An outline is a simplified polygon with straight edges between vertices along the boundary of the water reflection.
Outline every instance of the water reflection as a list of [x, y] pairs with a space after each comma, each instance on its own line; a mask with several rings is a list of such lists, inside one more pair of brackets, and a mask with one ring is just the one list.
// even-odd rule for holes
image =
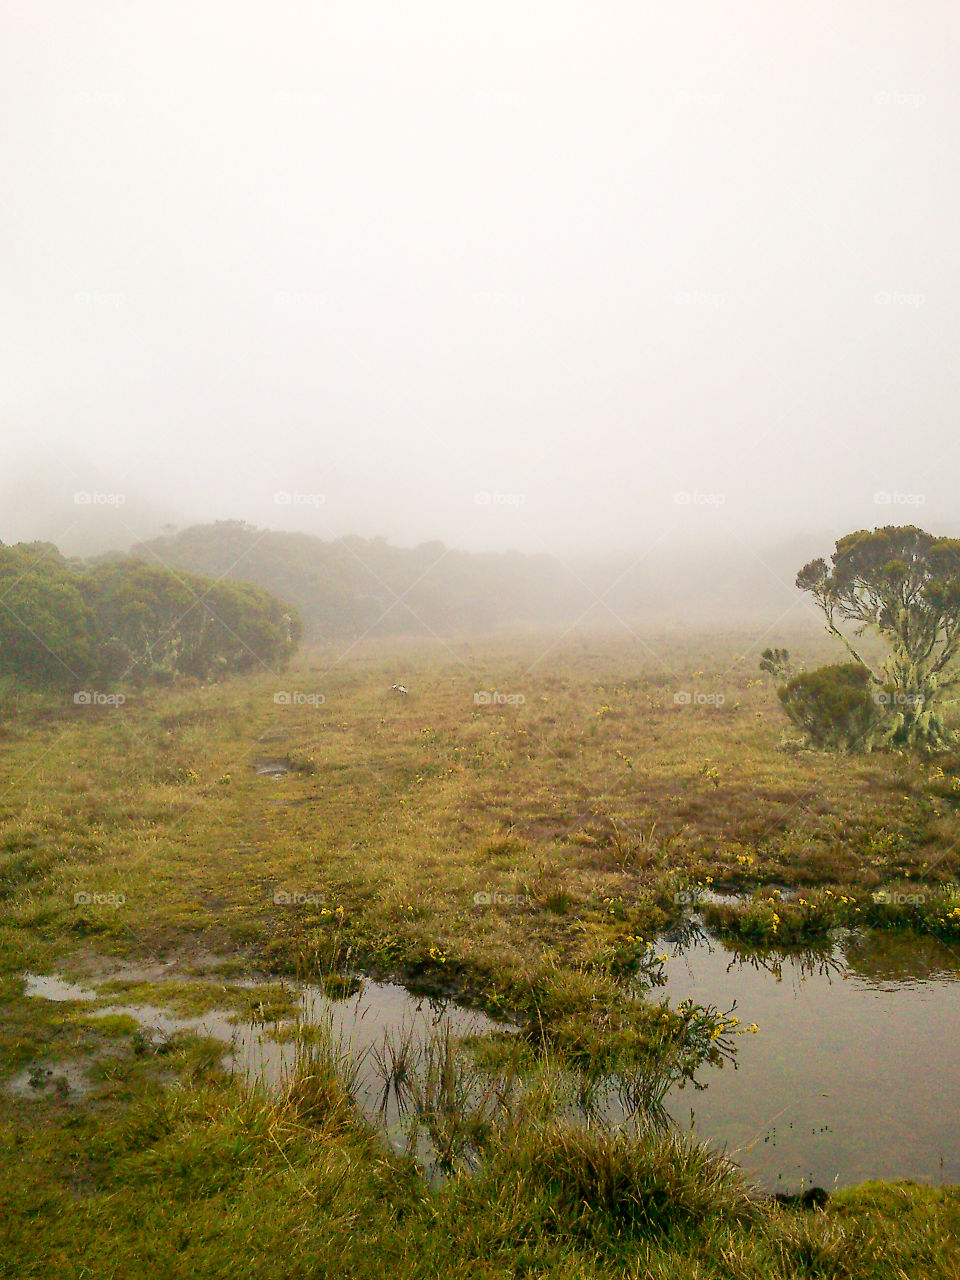
[[[657, 944], [668, 957], [663, 984], [647, 998], [737, 1012], [742, 1024], [758, 1023], [759, 1034], [740, 1036], [735, 1057], [723, 1052], [691, 1077], [685, 1063], [656, 1065], [607, 1075], [561, 1072], [553, 1083], [553, 1105], [574, 1121], [638, 1130], [676, 1125], [729, 1152], [758, 1184], [770, 1190], [844, 1185], [871, 1179], [960, 1182], [960, 1064], [955, 1049], [960, 1016], [960, 952], [934, 939], [896, 931], [835, 935], [826, 945], [802, 949], [764, 948], [716, 940], [694, 919], [670, 930]], [[305, 1029], [320, 1028], [341, 1055], [357, 1063], [352, 1090], [362, 1113], [381, 1127], [390, 1142], [440, 1172], [462, 1160], [472, 1163], [481, 1148], [484, 1129], [513, 1107], [530, 1082], [517, 1073], [485, 1074], [462, 1048], [462, 1038], [502, 1030], [488, 1019], [445, 1000], [418, 998], [399, 986], [364, 981], [361, 990], [335, 1001], [317, 987], [301, 988], [297, 1019], [271, 1025], [238, 1020], [226, 1010], [184, 1019], [157, 1007], [113, 1004], [97, 1013], [127, 1013], [159, 1036], [190, 1030], [223, 1042], [230, 1066], [247, 1080], [275, 1088], [289, 1078], [306, 1042]], [[98, 993], [55, 978], [27, 977], [27, 994], [52, 1000], [93, 1000]]]
[[676, 1087], [665, 1104], [674, 1121], [713, 1143], [726, 1147], [761, 1185], [775, 1189], [813, 1183], [839, 1186], [872, 1178], [908, 1178], [932, 1182], [960, 1180], [960, 1067], [956, 1055], [956, 1033], [960, 1020], [960, 954], [934, 939], [893, 931], [840, 935], [827, 946], [802, 949], [768, 949], [718, 941], [696, 926], [681, 936], [669, 935], [666, 993], [673, 1005], [685, 998], [722, 1007], [735, 1001], [741, 1021], [759, 1023], [759, 1034], [740, 1038], [735, 1074], [707, 1066], [697, 1073], [697, 1083], [707, 1086], [693, 1097]]

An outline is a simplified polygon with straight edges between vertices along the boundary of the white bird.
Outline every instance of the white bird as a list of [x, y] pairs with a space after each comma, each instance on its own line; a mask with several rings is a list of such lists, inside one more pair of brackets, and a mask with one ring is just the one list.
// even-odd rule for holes
[[404, 685], [400, 684], [395, 684], [391, 687], [393, 691], [402, 696], [408, 696], [408, 691]]

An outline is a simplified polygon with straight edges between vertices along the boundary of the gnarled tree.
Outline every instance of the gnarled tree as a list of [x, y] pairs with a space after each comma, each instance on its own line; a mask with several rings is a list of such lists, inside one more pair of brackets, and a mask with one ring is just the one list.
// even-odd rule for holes
[[[934, 536], [918, 528], [889, 526], [874, 530], [851, 533], [837, 541], [830, 568], [822, 557], [807, 564], [797, 576], [797, 587], [810, 593], [824, 612], [828, 632], [840, 639], [854, 659], [869, 671], [878, 704], [890, 708], [892, 736], [911, 745], [942, 749], [950, 738], [943, 721], [943, 709], [956, 700], [960, 681], [957, 659], [960, 652], [960, 540]], [[889, 652], [882, 662], [873, 666], [840, 627], [843, 622], [853, 623], [856, 638], [872, 630], [886, 643]]]

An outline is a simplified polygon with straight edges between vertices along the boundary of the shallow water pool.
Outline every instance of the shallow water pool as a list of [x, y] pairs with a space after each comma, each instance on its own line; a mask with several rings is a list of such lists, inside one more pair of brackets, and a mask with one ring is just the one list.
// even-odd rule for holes
[[705, 936], [667, 951], [667, 983], [655, 993], [675, 1004], [685, 997], [727, 1011], [734, 1005], [742, 1024], [758, 1023], [760, 1032], [739, 1037], [736, 1065], [701, 1069], [695, 1078], [705, 1089], [675, 1088], [668, 1100], [668, 1111], [682, 1128], [727, 1150], [762, 1187], [773, 1190], [816, 1184], [829, 1188], [872, 1179], [911, 1179], [929, 1183], [960, 1182], [960, 952], [932, 939], [888, 931], [874, 933], [820, 950], [787, 956], [733, 949]]

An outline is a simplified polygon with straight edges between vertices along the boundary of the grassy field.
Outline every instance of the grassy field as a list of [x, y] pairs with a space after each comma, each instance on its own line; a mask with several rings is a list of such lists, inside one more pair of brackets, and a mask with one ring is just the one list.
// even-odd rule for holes
[[[296, 1275], [501, 1276], [955, 1276], [960, 1205], [955, 1191], [878, 1185], [842, 1192], [819, 1214], [763, 1203], [702, 1155], [650, 1137], [632, 1140], [513, 1120], [492, 1136], [482, 1169], [431, 1190], [408, 1163], [385, 1153], [331, 1083], [321, 1100], [248, 1096], [218, 1071], [216, 1050], [188, 1035], [155, 1061], [122, 1020], [98, 1026], [81, 1005], [52, 1006], [23, 996], [23, 970], [83, 977], [125, 962], [176, 958], [187, 975], [218, 955], [233, 973], [390, 974], [427, 993], [450, 993], [517, 1022], [531, 1051], [598, 1070], [668, 1061], [675, 1072], [734, 1043], [714, 1011], [664, 1017], [648, 991], [658, 963], [651, 940], [706, 889], [748, 892], [751, 904], [713, 909], [714, 926], [738, 936], [782, 943], [821, 935], [844, 920], [919, 927], [960, 938], [960, 908], [952, 894], [960, 866], [960, 799], [956, 758], [922, 760], [888, 752], [857, 758], [813, 754], [795, 742], [757, 658], [764, 644], [785, 644], [808, 662], [836, 660], [835, 650], [815, 631], [789, 636], [506, 637], [478, 642], [364, 644], [349, 653], [310, 649], [287, 671], [213, 685], [127, 691], [121, 706], [5, 690], [0, 693], [0, 993], [4, 1006], [0, 1070], [83, 1054], [95, 1057], [98, 1086], [88, 1100], [0, 1101], [0, 1198], [7, 1238], [0, 1246], [0, 1275]], [[195, 1008], [211, 995], [204, 985], [129, 980], [138, 997]], [[876, 890], [924, 886], [923, 905], [876, 902]]]

